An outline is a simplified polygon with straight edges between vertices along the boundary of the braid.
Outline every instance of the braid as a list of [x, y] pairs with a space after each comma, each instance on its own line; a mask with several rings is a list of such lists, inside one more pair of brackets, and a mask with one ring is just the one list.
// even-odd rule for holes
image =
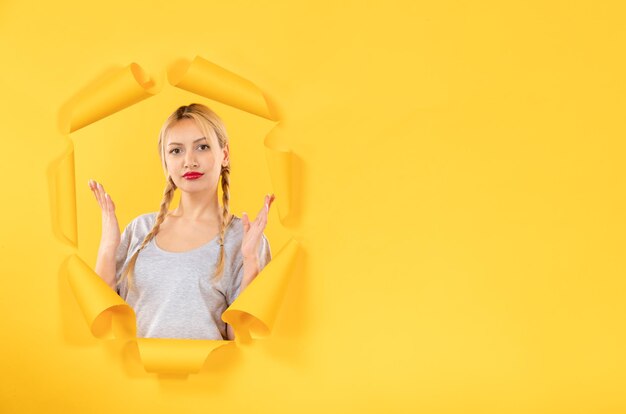
[[230, 166], [228, 165], [222, 168], [221, 175], [223, 195], [222, 200], [223, 208], [221, 220], [220, 219], [219, 236], [220, 252], [218, 261], [214, 275], [216, 281], [222, 276], [225, 262], [224, 241], [226, 229], [231, 223], [233, 218], [229, 211], [229, 202], [230, 196], [229, 192], [230, 176]]
[[159, 212], [154, 225], [150, 232], [146, 235], [140, 247], [133, 255], [125, 272], [118, 282], [118, 286], [124, 277], [127, 278], [130, 290], [135, 288], [133, 275], [136, 261], [139, 253], [156, 235], [167, 213], [175, 191], [177, 187], [170, 176], [168, 176], [167, 184], [163, 196]]

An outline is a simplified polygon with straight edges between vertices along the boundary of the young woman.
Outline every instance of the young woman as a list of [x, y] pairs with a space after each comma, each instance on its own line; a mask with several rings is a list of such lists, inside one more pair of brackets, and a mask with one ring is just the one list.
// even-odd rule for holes
[[[135, 310], [138, 337], [202, 339], [234, 339], [234, 330], [220, 319], [222, 314], [271, 259], [269, 242], [263, 233], [274, 196], [265, 195], [264, 205], [252, 224], [245, 212], [240, 219], [229, 212], [229, 186], [230, 164], [228, 138], [223, 122], [214, 112], [204, 105], [194, 103], [179, 108], [168, 117], [160, 132], [158, 149], [167, 180], [159, 211], [140, 215], [129, 223], [121, 235], [115, 213], [115, 205], [100, 183], [90, 180], [89, 185], [102, 210], [102, 234], [95, 272]], [[177, 188], [181, 190], [180, 204], [171, 213], [168, 208]], [[218, 186], [220, 179], [223, 192], [222, 207], [218, 202]]]

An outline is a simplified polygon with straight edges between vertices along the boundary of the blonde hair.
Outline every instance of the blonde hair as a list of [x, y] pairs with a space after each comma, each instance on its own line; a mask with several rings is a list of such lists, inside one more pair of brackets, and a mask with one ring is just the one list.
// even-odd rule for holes
[[[169, 210], [169, 206], [177, 187], [168, 173], [165, 157], [165, 139], [170, 128], [183, 119], [193, 119], [206, 138], [216, 136], [222, 150], [228, 142], [228, 136], [222, 120], [210, 109], [203, 104], [193, 103], [187, 106], [181, 106], [167, 118], [160, 132], [158, 146], [159, 153], [166, 178], [166, 185], [158, 214], [152, 229], [145, 237], [141, 245], [133, 255], [126, 269], [116, 284], [118, 287], [126, 277], [130, 289], [134, 289], [134, 269], [139, 252], [146, 247], [151, 240], [156, 236], [163, 221]], [[230, 165], [222, 166], [220, 175], [223, 193], [222, 202], [223, 206], [220, 224], [219, 238], [220, 252], [218, 262], [213, 277], [216, 282], [222, 276], [224, 267], [224, 236], [228, 226], [232, 223], [233, 217], [229, 212], [229, 189]]]

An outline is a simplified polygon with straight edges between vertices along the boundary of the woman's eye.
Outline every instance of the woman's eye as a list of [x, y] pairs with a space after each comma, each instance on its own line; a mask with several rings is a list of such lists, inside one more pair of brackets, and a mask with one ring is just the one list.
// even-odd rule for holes
[[[180, 149], [179, 148], [175, 148], [173, 149], [168, 153], [173, 154], [177, 154], [179, 153], [174, 151], [180, 151]], [[207, 147], [208, 150], [210, 147], [210, 146], [206, 144], [202, 144], [198, 147]]]

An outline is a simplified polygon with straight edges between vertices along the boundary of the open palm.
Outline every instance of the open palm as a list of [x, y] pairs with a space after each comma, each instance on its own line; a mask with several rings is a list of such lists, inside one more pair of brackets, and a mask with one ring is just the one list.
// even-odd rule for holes
[[102, 232], [100, 246], [101, 249], [116, 249], [120, 242], [121, 238], [119, 226], [115, 211], [115, 205], [109, 194], [105, 191], [103, 185], [94, 180], [89, 180], [89, 186], [93, 193], [102, 211]]
[[256, 259], [258, 253], [263, 232], [266, 226], [270, 207], [275, 198], [274, 194], [265, 196], [265, 202], [263, 207], [259, 212], [255, 220], [251, 223], [246, 213], [242, 213], [243, 228], [244, 232], [241, 249], [244, 260]]

